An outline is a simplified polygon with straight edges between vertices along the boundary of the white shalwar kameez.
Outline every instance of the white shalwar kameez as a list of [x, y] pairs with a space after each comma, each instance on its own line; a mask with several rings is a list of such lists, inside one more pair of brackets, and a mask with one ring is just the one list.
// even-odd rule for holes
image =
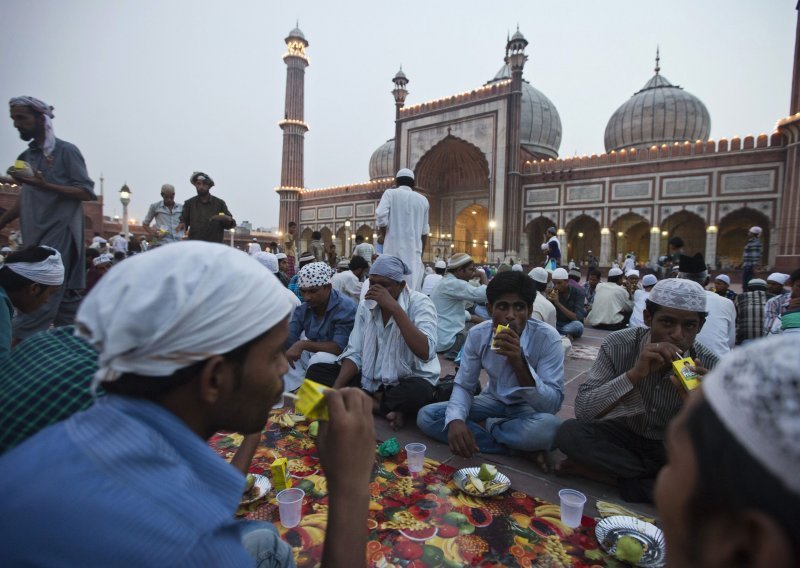
[[411, 270], [411, 274], [404, 276], [408, 288], [420, 292], [424, 276], [424, 268], [421, 257], [422, 253], [422, 235], [429, 235], [429, 205], [427, 199], [407, 186], [399, 186], [385, 191], [376, 210], [376, 222], [379, 227], [386, 227], [386, 234], [383, 245], [383, 253], [396, 256], [403, 260]]

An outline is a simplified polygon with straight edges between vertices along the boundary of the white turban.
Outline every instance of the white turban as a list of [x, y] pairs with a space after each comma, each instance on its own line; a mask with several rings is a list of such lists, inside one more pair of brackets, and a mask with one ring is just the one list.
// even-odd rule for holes
[[224, 354], [260, 336], [283, 320], [294, 308], [289, 292], [276, 277], [264, 278], [263, 267], [239, 251], [225, 245], [196, 241], [185, 241], [132, 257], [117, 266], [101, 279], [82, 302], [76, 318], [80, 333], [99, 353], [99, 367], [94, 382], [113, 381], [126, 373], [157, 377], [170, 376], [177, 370], [216, 355]]
[[26, 106], [43, 115], [44, 119], [45, 136], [42, 148], [43, 154], [48, 158], [52, 155], [55, 144], [55, 137], [51, 119], [54, 118], [53, 107], [42, 101], [34, 97], [28, 96], [21, 96], [10, 99], [9, 104], [10, 107], [17, 106]]
[[47, 249], [53, 252], [50, 256], [39, 262], [5, 262], [5, 266], [17, 274], [38, 284], [58, 286], [63, 284], [65, 272], [60, 253], [56, 249], [47, 246], [43, 246], [39, 248]]

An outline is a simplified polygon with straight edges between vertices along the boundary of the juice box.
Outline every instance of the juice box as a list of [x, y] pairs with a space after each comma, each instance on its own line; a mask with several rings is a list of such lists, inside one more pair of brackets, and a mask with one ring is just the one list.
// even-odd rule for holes
[[[498, 324], [495, 330], [495, 335], [500, 332], [500, 331], [505, 329], [509, 329], [509, 326]], [[492, 339], [491, 349], [494, 350], [498, 350], [498, 348], [495, 344], [494, 337]]]
[[297, 393], [297, 398], [295, 401], [295, 409], [302, 414], [309, 420], [329, 420], [328, 409], [322, 394], [329, 388], [306, 378]]
[[288, 465], [287, 458], [278, 458], [272, 462], [270, 468], [272, 475], [272, 481], [274, 486], [277, 491], [280, 491], [292, 487], [291, 478], [288, 474]]
[[692, 368], [695, 364], [691, 357], [686, 357], [672, 362], [673, 370], [676, 376], [687, 391], [690, 391], [696, 388], [700, 385], [700, 376], [695, 373]]

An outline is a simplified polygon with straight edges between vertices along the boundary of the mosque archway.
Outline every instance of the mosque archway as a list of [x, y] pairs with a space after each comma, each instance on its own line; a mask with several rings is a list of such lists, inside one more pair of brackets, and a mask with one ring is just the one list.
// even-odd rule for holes
[[623, 259], [627, 253], [631, 252], [635, 254], [637, 261], [645, 261], [649, 259], [650, 231], [651, 225], [647, 219], [637, 213], [629, 212], [616, 219], [611, 225], [612, 237], [612, 258], [619, 260]]
[[310, 242], [312, 238], [312, 230], [309, 226], [303, 230], [298, 240], [298, 245], [297, 247], [298, 259], [300, 254], [309, 250], [310, 248]]
[[574, 260], [580, 266], [584, 266], [587, 260], [589, 251], [592, 251], [595, 256], [599, 255], [600, 247], [600, 226], [597, 220], [587, 215], [580, 215], [568, 223], [566, 228], [567, 240], [567, 252], [562, 251], [562, 256], [561, 265], [568, 265], [570, 260]]
[[662, 239], [661, 250], [664, 255], [668, 250], [667, 241], [674, 236], [678, 236], [682, 238], [684, 242], [684, 252], [690, 255], [700, 253], [705, 256], [706, 230], [706, 225], [705, 220], [696, 214], [685, 210], [681, 210], [669, 216], [663, 220], [661, 225], [662, 233], [661, 235]]
[[[374, 239], [373, 236], [376, 232], [373, 228], [365, 224], [359, 227], [353, 235], [359, 235], [363, 237], [365, 242], [373, 244]], [[355, 241], [352, 245], [355, 246]]]
[[547, 254], [541, 249], [541, 245], [547, 241], [545, 234], [548, 228], [557, 226], [556, 221], [544, 216], [540, 216], [528, 222], [524, 230], [524, 234], [528, 242], [528, 256], [527, 263], [531, 266], [543, 266]]
[[485, 262], [488, 249], [488, 222], [488, 209], [478, 204], [471, 204], [460, 211], [456, 217], [455, 228], [453, 235], [454, 252], [465, 252], [471, 255], [477, 264]]
[[770, 220], [763, 213], [747, 207], [728, 212], [719, 222], [717, 244], [717, 262], [721, 269], [726, 270], [741, 263], [743, 250], [748, 238], [749, 229], [754, 226], [758, 226], [762, 228], [761, 242], [763, 243], [763, 251], [762, 262], [767, 265], [768, 259], [768, 249], [770, 241]]

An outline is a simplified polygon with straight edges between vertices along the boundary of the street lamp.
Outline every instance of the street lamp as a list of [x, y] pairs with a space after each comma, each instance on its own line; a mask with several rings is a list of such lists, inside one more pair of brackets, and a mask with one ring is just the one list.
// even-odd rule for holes
[[492, 254], [494, 247], [494, 231], [496, 227], [496, 223], [493, 219], [489, 221], [490, 235], [490, 245], [489, 250], [487, 254], [487, 262], [492, 262]]
[[345, 256], [350, 258], [350, 241], [349, 234], [351, 226], [351, 222], [348, 218], [344, 223], [345, 229]]
[[128, 215], [128, 206], [130, 202], [131, 192], [127, 184], [124, 184], [119, 192], [120, 200], [123, 207], [123, 218], [122, 222], [123, 228], [123, 234], [127, 244], [129, 238]]
[[231, 228], [229, 229], [230, 233], [230, 246], [233, 247], [235, 246], [234, 240], [235, 232], [235, 228]]

